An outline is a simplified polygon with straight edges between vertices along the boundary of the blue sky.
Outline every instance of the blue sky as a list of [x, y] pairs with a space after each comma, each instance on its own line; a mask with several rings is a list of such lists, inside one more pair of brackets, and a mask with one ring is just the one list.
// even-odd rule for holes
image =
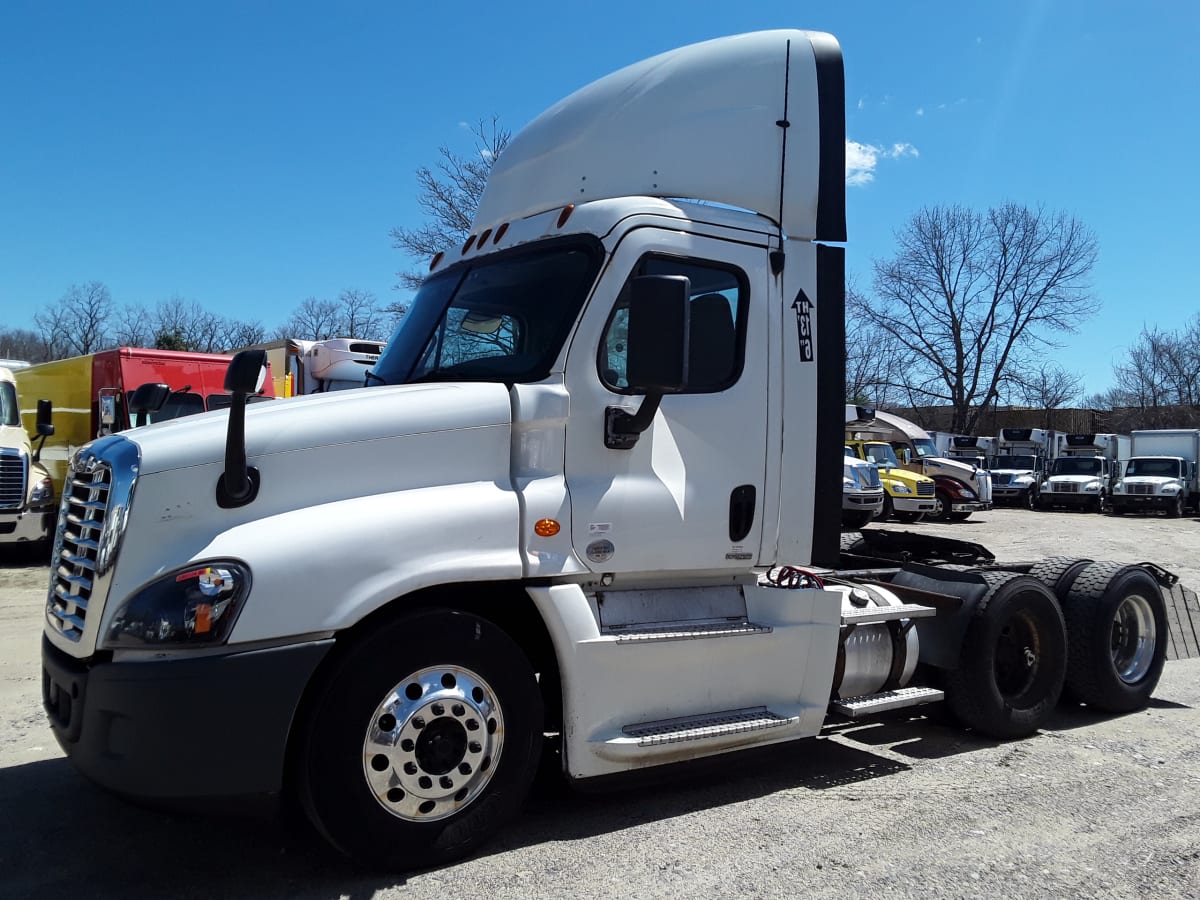
[[435, 160], [440, 143], [465, 153], [472, 146], [465, 124], [495, 114], [514, 131], [559, 97], [619, 66], [692, 41], [763, 28], [796, 27], [830, 31], [840, 39], [846, 61], [848, 138], [860, 145], [864, 168], [848, 191], [848, 270], [869, 283], [871, 260], [892, 254], [894, 232], [922, 204], [959, 203], [978, 208], [1009, 201], [1069, 211], [1097, 232], [1101, 254], [1092, 280], [1103, 310], [1066, 341], [1059, 360], [1094, 392], [1110, 385], [1112, 364], [1144, 326], [1179, 327], [1200, 308], [1192, 272], [1200, 182], [1192, 157], [1200, 135], [1200, 5], [1187, 2], [1100, 2], [912, 3], [654, 2], [475, 4], [245, 2], [48, 3], [7, 0], [0, 4], [0, 324], [30, 328], [36, 305], [55, 301], [71, 284], [103, 280], [119, 304], [147, 304], [178, 295], [229, 316], [278, 325], [300, 301], [358, 287], [393, 300], [394, 272], [413, 264], [390, 246], [389, 228], [420, 224], [414, 170]]

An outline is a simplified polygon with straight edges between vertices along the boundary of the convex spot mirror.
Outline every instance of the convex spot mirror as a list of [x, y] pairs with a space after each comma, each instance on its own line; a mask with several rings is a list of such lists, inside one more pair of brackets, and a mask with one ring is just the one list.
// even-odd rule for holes
[[690, 333], [690, 285], [687, 276], [638, 276], [630, 282], [627, 345], [627, 381], [632, 390], [648, 394], [680, 392], [686, 386], [688, 375], [688, 350]]
[[254, 350], [244, 350], [236, 354], [229, 363], [224, 382], [224, 389], [232, 393], [254, 394], [261, 390], [265, 382], [267, 371], [267, 360], [266, 351], [259, 349]]

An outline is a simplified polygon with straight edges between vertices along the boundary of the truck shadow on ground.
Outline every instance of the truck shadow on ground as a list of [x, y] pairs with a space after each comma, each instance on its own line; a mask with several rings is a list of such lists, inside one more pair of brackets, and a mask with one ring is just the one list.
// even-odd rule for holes
[[[0, 861], [5, 897], [44, 898], [243, 897], [367, 898], [380, 890], [404, 886], [407, 875], [363, 872], [328, 849], [295, 816], [258, 818], [168, 813], [136, 806], [90, 784], [62, 758], [0, 768], [0, 803], [8, 827], [0, 829]], [[601, 793], [577, 793], [561, 778], [558, 745], [550, 741], [524, 814], [481, 852], [480, 859], [524, 848], [589, 838], [742, 802], [790, 789], [825, 790], [906, 772], [910, 766], [868, 751], [827, 740], [811, 740], [754, 750], [654, 774]], [[455, 875], [451, 865], [436, 876], [443, 881]]]

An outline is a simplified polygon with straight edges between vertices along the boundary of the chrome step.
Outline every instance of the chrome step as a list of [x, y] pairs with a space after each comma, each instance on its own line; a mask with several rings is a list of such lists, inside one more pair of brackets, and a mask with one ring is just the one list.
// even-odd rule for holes
[[618, 644], [638, 642], [669, 641], [699, 639], [758, 634], [769, 634], [774, 629], [770, 626], [743, 621], [699, 624], [689, 623], [659, 623], [655, 625], [631, 628], [613, 629], [606, 633], [616, 636]]
[[836, 700], [830, 706], [831, 710], [850, 718], [858, 718], [891, 710], [944, 700], [944, 692], [939, 689], [924, 687], [907, 687], [895, 690]]
[[891, 606], [879, 606], [871, 605], [860, 608], [843, 608], [841, 615], [841, 624], [870, 624], [880, 622], [903, 619], [934, 616], [937, 612], [936, 608], [917, 604], [902, 604]]
[[622, 730], [623, 735], [637, 739], [640, 746], [653, 746], [763, 730], [792, 724], [795, 720], [776, 715], [764, 707], [725, 711], [717, 713], [657, 721], [625, 726]]

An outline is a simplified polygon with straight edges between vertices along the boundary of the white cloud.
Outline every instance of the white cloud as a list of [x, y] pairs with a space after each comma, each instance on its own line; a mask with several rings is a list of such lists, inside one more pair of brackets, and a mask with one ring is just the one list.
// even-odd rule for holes
[[874, 179], [874, 173], [880, 159], [918, 158], [920, 153], [916, 147], [908, 143], [895, 143], [888, 147], [865, 144], [847, 139], [846, 146], [846, 186], [861, 186], [871, 183]]
[[916, 115], [920, 117], [925, 115], [925, 111], [924, 107], [918, 107], [915, 112]]
[[857, 110], [863, 110], [865, 106], [865, 102], [864, 98], [859, 98], [857, 102]]

